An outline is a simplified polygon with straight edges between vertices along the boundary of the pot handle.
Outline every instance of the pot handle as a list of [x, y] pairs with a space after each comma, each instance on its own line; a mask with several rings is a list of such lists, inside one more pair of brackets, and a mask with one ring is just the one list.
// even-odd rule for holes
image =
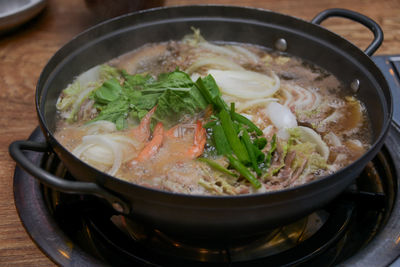
[[328, 9], [323, 11], [315, 16], [310, 23], [319, 24], [326, 19], [330, 17], [340, 17], [347, 18], [356, 22], [358, 22], [370, 29], [374, 33], [374, 38], [370, 45], [364, 51], [368, 56], [372, 56], [373, 53], [379, 48], [383, 41], [383, 32], [380, 26], [374, 21], [368, 17], [359, 13], [350, 10], [334, 8], [335, 9]]
[[34, 164], [27, 158], [22, 150], [26, 150], [38, 152], [46, 152], [51, 150], [47, 143], [28, 141], [15, 141], [9, 145], [9, 152], [12, 157], [20, 167], [36, 178], [42, 183], [61, 192], [94, 195], [104, 199], [117, 211], [121, 213], [128, 214], [130, 210], [128, 205], [120, 199], [95, 183], [74, 181], [66, 180], [50, 173]]

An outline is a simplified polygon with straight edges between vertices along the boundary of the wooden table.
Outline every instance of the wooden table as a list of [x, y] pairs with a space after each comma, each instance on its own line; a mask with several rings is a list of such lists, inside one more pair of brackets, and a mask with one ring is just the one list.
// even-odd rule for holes
[[[73, 0], [63, 1], [49, 0], [47, 8], [39, 16], [22, 27], [6, 35], [0, 36], [0, 178], [0, 266], [54, 266], [53, 262], [42, 253], [31, 240], [21, 224], [14, 205], [13, 196], [13, 175], [15, 164], [8, 154], [8, 146], [13, 140], [26, 139], [29, 135], [38, 125], [34, 104], [34, 96], [36, 83], [41, 70], [49, 59], [58, 49], [75, 35], [99, 21], [86, 6], [84, 0]], [[380, 24], [385, 34], [385, 41], [376, 54], [400, 54], [400, 0], [359, 0], [280, 0], [212, 1], [166, 0], [163, 5], [173, 5], [214, 3], [250, 6], [268, 9], [309, 20], [319, 12], [328, 8], [339, 7], [358, 11], [370, 17]], [[327, 20], [323, 25], [350, 40], [360, 47], [365, 48], [369, 43], [372, 37], [371, 33], [358, 24], [342, 19], [334, 19]]]

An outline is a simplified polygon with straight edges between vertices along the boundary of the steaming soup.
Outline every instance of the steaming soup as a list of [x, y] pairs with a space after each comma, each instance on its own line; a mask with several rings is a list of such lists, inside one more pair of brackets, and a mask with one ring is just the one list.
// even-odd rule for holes
[[58, 119], [56, 138], [77, 157], [104, 172], [124, 180], [144, 186], [179, 193], [209, 195], [232, 195], [258, 193], [282, 189], [303, 184], [330, 174], [351, 163], [363, 154], [370, 145], [371, 131], [364, 106], [359, 100], [345, 92], [341, 83], [326, 70], [295, 57], [279, 54], [249, 44], [226, 44], [218, 45], [208, 42], [195, 29], [194, 34], [186, 36], [181, 41], [148, 44], [103, 65], [94, 67], [76, 78], [60, 95], [57, 103]]

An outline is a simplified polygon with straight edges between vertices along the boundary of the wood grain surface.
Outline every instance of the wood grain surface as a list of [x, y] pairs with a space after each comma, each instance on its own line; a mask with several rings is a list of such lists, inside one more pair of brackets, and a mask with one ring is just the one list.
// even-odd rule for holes
[[[15, 165], [8, 153], [8, 145], [13, 141], [19, 139], [25, 139], [38, 126], [34, 103], [35, 86], [41, 71], [49, 59], [58, 49], [75, 35], [102, 20], [108, 14], [102, 13], [103, 17], [99, 16], [100, 12], [93, 12], [95, 5], [107, 5], [106, 1], [73, 0], [63, 1], [49, 0], [47, 8], [37, 17], [18, 29], [0, 36], [0, 188], [0, 266], [52, 266], [56, 265], [42, 253], [31, 240], [22, 225], [17, 214], [13, 199], [13, 174]], [[376, 54], [400, 54], [400, 0], [305, 0], [249, 0], [235, 1], [231, 0], [213, 1], [165, 0], [153, 4], [175, 5], [194, 4], [227, 4], [263, 8], [309, 20], [322, 10], [335, 7], [345, 8], [357, 11], [370, 17], [380, 24], [385, 34], [385, 41]], [[324, 21], [323, 25], [351, 41], [361, 48], [365, 48], [372, 39], [372, 34], [359, 24], [342, 19], [335, 19]], [[92, 2], [92, 7], [88, 8], [88, 2]]]

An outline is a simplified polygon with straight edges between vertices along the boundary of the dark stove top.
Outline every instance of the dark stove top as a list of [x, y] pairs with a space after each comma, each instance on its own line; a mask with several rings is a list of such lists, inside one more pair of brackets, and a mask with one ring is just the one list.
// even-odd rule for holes
[[[178, 240], [154, 229], [149, 229], [119, 215], [97, 198], [86, 196], [59, 193], [41, 185], [33, 177], [16, 167], [14, 178], [14, 188], [15, 202], [21, 219], [28, 233], [45, 254], [58, 264], [64, 266], [121, 266], [144, 265], [235, 266], [290, 266], [294, 265], [321, 266], [343, 265], [348, 266], [386, 266], [396, 261], [400, 254], [400, 201], [397, 197], [399, 191], [400, 171], [400, 109], [395, 105], [394, 110], [395, 118], [383, 148], [379, 153], [367, 166], [363, 172], [349, 188], [327, 206], [294, 223], [277, 228], [263, 235], [229, 243], [198, 243], [187, 240]], [[382, 70], [392, 89], [393, 99], [400, 99], [399, 81], [400, 67], [400, 57], [390, 56], [380, 56], [373, 59]], [[37, 164], [41, 164], [49, 171], [68, 178], [69, 174], [55, 155], [29, 152], [30, 159]], [[44, 141], [44, 137], [38, 128], [31, 135], [30, 140]]]

